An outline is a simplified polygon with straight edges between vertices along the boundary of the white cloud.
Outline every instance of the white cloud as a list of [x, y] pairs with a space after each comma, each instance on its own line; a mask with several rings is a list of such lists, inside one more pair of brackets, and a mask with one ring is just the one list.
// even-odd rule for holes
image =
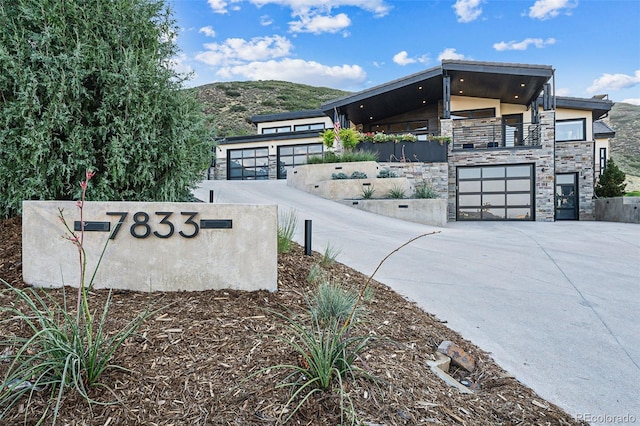
[[268, 26], [272, 24], [273, 24], [273, 20], [270, 16], [266, 15], [262, 15], [260, 18], [260, 25], [264, 26]]
[[636, 105], [640, 105], [640, 98], [628, 98], [621, 101], [619, 102], [626, 103]]
[[393, 61], [397, 64], [403, 66], [417, 62], [416, 61], [416, 60], [408, 57], [408, 53], [406, 51], [402, 51], [393, 56]]
[[212, 10], [216, 13], [223, 14], [227, 13], [227, 7], [229, 2], [225, 0], [208, 0], [208, 3]]
[[523, 40], [518, 42], [514, 41], [505, 42], [503, 41], [493, 44], [493, 48], [498, 51], [513, 50], [526, 50], [531, 44], [537, 48], [542, 48], [546, 46], [555, 44], [556, 40], [553, 38], [541, 39], [543, 38], [527, 38]]
[[477, 19], [482, 13], [482, 9], [480, 6], [483, 0], [457, 0], [453, 7], [458, 18], [458, 22], [465, 23], [471, 22]]
[[530, 7], [528, 15], [530, 17], [536, 19], [544, 20], [558, 16], [562, 12], [570, 14], [572, 9], [578, 6], [578, 0], [538, 0]]
[[248, 41], [238, 38], [231, 38], [226, 40], [222, 43], [207, 43], [203, 45], [207, 50], [196, 55], [195, 59], [212, 66], [227, 65], [234, 65], [249, 61], [260, 61], [285, 56], [289, 54], [292, 48], [291, 42], [285, 38], [277, 35], [270, 37], [255, 37]]
[[587, 92], [592, 93], [599, 93], [606, 92], [610, 90], [617, 90], [629, 88], [640, 84], [640, 70], [636, 70], [633, 76], [624, 74], [610, 74], [606, 73], [594, 80], [591, 86], [587, 88]]
[[241, 78], [252, 80], [281, 80], [316, 86], [352, 88], [361, 84], [366, 78], [366, 73], [359, 65], [326, 66], [317, 62], [286, 58], [278, 61], [274, 60], [262, 62], [253, 62], [246, 64], [221, 68], [216, 74], [223, 79], [236, 79]]
[[445, 50], [441, 52], [438, 56], [438, 61], [441, 61], [445, 59], [462, 60], [467, 59], [464, 54], [457, 53], [455, 48], [446, 48]]
[[424, 55], [417, 57], [413, 58], [409, 57], [407, 51], [402, 51], [393, 56], [393, 62], [399, 65], [403, 66], [419, 62], [420, 63], [426, 63], [430, 61], [428, 55]]
[[350, 26], [351, 22], [350, 18], [345, 14], [341, 13], [334, 16], [326, 15], [315, 15], [310, 13], [303, 12], [294, 14], [300, 18], [300, 20], [289, 22], [290, 30], [295, 33], [311, 33], [315, 34], [328, 33], [336, 33]]
[[357, 7], [366, 11], [374, 13], [378, 17], [386, 16], [392, 7], [383, 0], [326, 0], [322, 1], [314, 0], [250, 0], [251, 3], [259, 7], [269, 4], [274, 4], [291, 8], [294, 12], [307, 11], [317, 11], [319, 10], [328, 12], [332, 9], [344, 6], [348, 6]]
[[206, 26], [201, 28], [200, 28], [198, 32], [201, 33], [205, 34], [208, 37], [215, 37], [216, 34], [212, 26]]

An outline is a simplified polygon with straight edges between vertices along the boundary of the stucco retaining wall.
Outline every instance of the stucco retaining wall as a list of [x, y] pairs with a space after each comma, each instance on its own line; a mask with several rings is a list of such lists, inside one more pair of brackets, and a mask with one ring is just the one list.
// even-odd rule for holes
[[447, 199], [400, 199], [378, 200], [368, 200], [341, 200], [340, 203], [362, 210], [377, 214], [413, 222], [441, 227], [445, 227], [447, 223]]

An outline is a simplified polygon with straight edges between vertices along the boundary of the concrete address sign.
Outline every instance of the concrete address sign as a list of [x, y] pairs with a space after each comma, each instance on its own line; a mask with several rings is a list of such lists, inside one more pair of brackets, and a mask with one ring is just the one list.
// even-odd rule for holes
[[[84, 243], [87, 259], [86, 283], [94, 271], [105, 244], [108, 244], [94, 281], [95, 288], [108, 288], [141, 291], [196, 291], [214, 289], [264, 290], [277, 291], [277, 205], [127, 202], [86, 202], [83, 210], [84, 232]], [[79, 286], [80, 276], [77, 247], [63, 237], [66, 230], [60, 221], [58, 208], [62, 208], [67, 223], [79, 234], [81, 227], [79, 211], [74, 201], [24, 201], [23, 206], [23, 278], [26, 283], [39, 287]]]

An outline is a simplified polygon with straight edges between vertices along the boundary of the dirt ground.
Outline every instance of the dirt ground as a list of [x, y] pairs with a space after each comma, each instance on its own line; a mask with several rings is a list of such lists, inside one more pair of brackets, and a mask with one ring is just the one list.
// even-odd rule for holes
[[[287, 376], [283, 370], [271, 369], [244, 381], [260, 369], [279, 364], [299, 362], [295, 353], [275, 337], [287, 333], [283, 321], [275, 312], [291, 315], [306, 313], [306, 299], [316, 286], [308, 281], [309, 270], [321, 260], [320, 253], [305, 257], [303, 248], [295, 245], [290, 253], [280, 255], [278, 261], [278, 292], [207, 291], [199, 292], [157, 293], [114, 292], [108, 321], [111, 331], [124, 324], [150, 302], [166, 307], [141, 325], [137, 335], [128, 340], [115, 355], [115, 362], [129, 371], [109, 370], [101, 377], [106, 389], [93, 389], [90, 396], [100, 402], [119, 402], [111, 405], [88, 404], [71, 393], [64, 398], [58, 425], [260, 425], [279, 424], [278, 417], [291, 394], [291, 389], [275, 387]], [[541, 398], [494, 363], [489, 354], [463, 339], [435, 317], [425, 312], [384, 285], [373, 281], [373, 297], [365, 304], [365, 315], [353, 332], [387, 338], [370, 347], [356, 363], [378, 378], [375, 382], [362, 379], [344, 381], [344, 389], [353, 401], [355, 413], [362, 425], [582, 425], [557, 407]], [[426, 365], [442, 340], [449, 340], [459, 345], [475, 359], [476, 367], [472, 374], [453, 368], [452, 376], [470, 381], [474, 394], [462, 394], [436, 377]], [[0, 278], [17, 287], [23, 287], [21, 271], [21, 219], [17, 217], [0, 222]], [[302, 425], [340, 425], [338, 392], [325, 391], [317, 394], [305, 403], [289, 424]], [[43, 409], [47, 391], [35, 396], [30, 406], [22, 403], [0, 421], [4, 425], [33, 424]], [[341, 264], [335, 263], [326, 269], [332, 280], [358, 290], [368, 278]], [[93, 291], [90, 304], [100, 310], [106, 296], [106, 291]], [[0, 337], [21, 332], [15, 323], [0, 324]], [[7, 293], [0, 295], [0, 305], [12, 303]], [[61, 298], [62, 290], [46, 290], [56, 298]], [[8, 364], [0, 361], [0, 375], [4, 375]], [[67, 289], [67, 297], [72, 300], [75, 291]]]

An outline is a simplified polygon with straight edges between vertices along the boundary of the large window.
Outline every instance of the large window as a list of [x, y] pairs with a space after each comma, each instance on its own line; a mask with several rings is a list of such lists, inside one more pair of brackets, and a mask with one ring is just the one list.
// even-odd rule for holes
[[372, 124], [368, 126], [365, 131], [370, 132], [381, 132], [389, 134], [404, 133], [412, 133], [416, 134], [425, 133], [429, 130], [429, 124], [428, 120], [419, 120], [415, 121], [394, 122], [379, 124]]
[[230, 180], [261, 180], [269, 178], [269, 168], [268, 147], [262, 147], [260, 148], [255, 148], [231, 150], [228, 151], [227, 166], [227, 178]]
[[470, 167], [457, 167], [458, 176], [457, 213], [457, 220], [533, 220], [533, 166], [529, 164]]
[[322, 156], [323, 152], [323, 145], [319, 143], [317, 144], [311, 144], [288, 146], [282, 146], [278, 147], [278, 179], [285, 179], [287, 175], [287, 171], [294, 168], [295, 166], [300, 165], [307, 164], [309, 156]]
[[294, 131], [299, 131], [320, 130], [324, 130], [325, 127], [324, 123], [313, 123], [309, 124], [305, 124], [295, 125], [294, 127]]
[[582, 141], [586, 140], [586, 119], [582, 119], [564, 120], [560, 120], [556, 122], [556, 127], [555, 131], [556, 135], [556, 141]]

